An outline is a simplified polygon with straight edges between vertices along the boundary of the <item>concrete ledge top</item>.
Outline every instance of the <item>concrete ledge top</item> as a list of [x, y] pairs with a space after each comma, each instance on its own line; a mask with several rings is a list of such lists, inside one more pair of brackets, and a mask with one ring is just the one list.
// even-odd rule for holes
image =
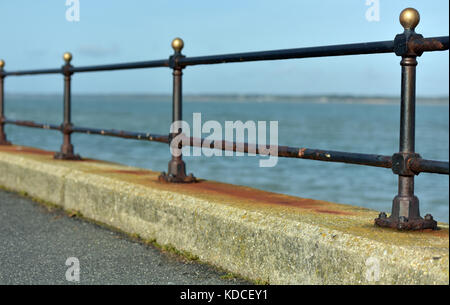
[[[223, 257], [215, 251], [208, 253], [211, 243], [205, 247], [168, 239], [159, 235], [157, 228], [139, 233], [145, 237], [158, 239], [195, 254], [206, 261], [250, 278], [277, 283], [300, 283], [307, 273], [306, 283], [338, 283], [343, 276], [340, 272], [360, 272], [364, 274], [348, 276], [349, 280], [342, 278], [342, 283], [366, 283], [364, 273], [367, 268], [367, 257], [378, 257], [381, 261], [384, 276], [378, 283], [448, 283], [449, 225], [440, 222], [438, 231], [402, 232], [373, 226], [377, 211], [359, 207], [262, 191], [251, 188], [203, 180], [194, 184], [170, 184], [158, 182], [158, 173], [148, 170], [88, 159], [81, 161], [54, 161], [52, 152], [21, 146], [0, 146], [0, 176], [8, 177], [0, 180], [0, 185], [17, 190], [26, 191], [33, 196], [42, 197], [20, 182], [12, 182], [13, 177], [4, 174], [11, 166], [27, 168], [73, 180], [81, 187], [79, 182], [97, 184], [113, 193], [108, 196], [125, 196], [130, 199], [134, 196], [148, 197], [150, 201], [162, 200], [169, 206], [214, 216], [214, 230], [224, 230], [218, 235], [233, 234], [217, 226], [222, 220], [247, 227], [244, 232], [236, 228], [236, 237], [240, 237], [242, 243], [265, 234], [285, 234], [290, 240], [286, 249], [275, 248], [269, 250], [282, 252], [275, 255], [274, 261], [288, 260], [291, 266], [287, 275], [286, 266], [267, 266], [263, 263], [248, 271], [241, 270], [248, 260], [255, 260], [256, 253], [250, 254], [241, 245], [238, 252], [233, 252], [233, 245], [226, 244], [228, 238], [223, 238], [223, 243], [214, 241], [214, 246], [230, 247], [223, 255], [241, 255], [237, 258]], [[116, 226], [131, 233], [138, 230], [139, 226], [132, 226], [128, 229], [126, 224], [117, 224], [117, 217], [103, 218], [94, 212], [80, 211], [89, 217]], [[318, 252], [311, 255], [324, 255], [319, 259], [306, 260], [299, 253], [307, 248], [302, 243], [315, 243]], [[341, 257], [351, 260], [359, 260], [356, 267], [339, 267]], [[327, 274], [314, 264], [328, 264], [329, 272], [338, 274]], [[270, 251], [257, 249], [257, 245], [265, 242], [252, 240], [252, 251]], [[202, 220], [206, 241], [209, 235], [206, 220]], [[298, 253], [286, 253], [294, 242], [300, 242], [294, 249]], [[67, 201], [70, 193], [66, 182], [63, 201]], [[397, 265], [397, 273], [383, 269]], [[293, 268], [301, 268], [302, 264], [306, 267], [295, 275]], [[52, 202], [67, 208], [68, 202]], [[51, 202], [60, 199], [39, 198]], [[141, 224], [150, 226], [148, 218]], [[271, 236], [275, 240], [282, 240], [277, 236]], [[193, 221], [200, 221], [198, 214]], [[238, 263], [237, 259], [243, 260], [242, 265]], [[327, 256], [335, 262], [327, 261]], [[200, 224], [196, 222], [187, 226]], [[273, 268], [277, 270], [263, 270]]]

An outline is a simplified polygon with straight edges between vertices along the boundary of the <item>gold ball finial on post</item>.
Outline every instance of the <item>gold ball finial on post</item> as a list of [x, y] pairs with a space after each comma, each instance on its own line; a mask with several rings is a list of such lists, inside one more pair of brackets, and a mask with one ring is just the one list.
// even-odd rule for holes
[[400, 15], [399, 19], [401, 24], [405, 30], [409, 30], [414, 31], [414, 30], [419, 23], [420, 21], [420, 15], [418, 11], [416, 9], [412, 8], [405, 8], [400, 14]]
[[175, 52], [180, 53], [184, 46], [184, 43], [182, 39], [177, 37], [178, 38], [176, 38], [172, 41], [171, 45]]
[[4, 69], [3, 68], [5, 65], [5, 61], [2, 59], [0, 59], [0, 69]]
[[65, 52], [63, 56], [63, 58], [67, 65], [68, 64], [69, 64], [72, 59], [72, 54], [69, 52]]

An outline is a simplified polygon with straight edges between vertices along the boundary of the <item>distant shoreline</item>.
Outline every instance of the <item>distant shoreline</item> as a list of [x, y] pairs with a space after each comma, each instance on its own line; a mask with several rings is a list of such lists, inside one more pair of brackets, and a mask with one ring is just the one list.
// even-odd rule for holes
[[[369, 96], [347, 95], [298, 95], [244, 94], [184, 94], [184, 101], [189, 102], [240, 102], [247, 103], [270, 102], [312, 103], [321, 104], [376, 104], [381, 105], [398, 104], [400, 100], [400, 96], [396, 97], [390, 96]], [[172, 95], [164, 94], [138, 94], [115, 93], [111, 94], [73, 94], [73, 97], [83, 97], [116, 99], [117, 98], [133, 98], [155, 100], [170, 100]], [[449, 105], [449, 97], [417, 97], [417, 103], [423, 105]], [[29, 93], [10, 93], [5, 95], [8, 97], [18, 98], [22, 97], [26, 98], [33, 97], [54, 97], [61, 96], [61, 94], [51, 94], [39, 93], [35, 94]]]

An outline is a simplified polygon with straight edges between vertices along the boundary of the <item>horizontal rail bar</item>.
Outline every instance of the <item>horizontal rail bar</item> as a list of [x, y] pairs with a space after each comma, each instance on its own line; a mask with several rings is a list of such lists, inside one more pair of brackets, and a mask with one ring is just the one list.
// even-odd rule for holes
[[424, 172], [431, 173], [444, 174], [449, 175], [449, 162], [420, 159], [413, 159], [410, 163], [409, 165], [412, 171], [417, 172], [415, 173]]
[[437, 51], [441, 51], [448, 50], [449, 48], [449, 36], [439, 36], [441, 37], [424, 38], [411, 40], [408, 44], [408, 48], [418, 53], [424, 52]]
[[[87, 72], [109, 71], [116, 70], [122, 70], [141, 69], [146, 68], [169, 67], [169, 60], [156, 60], [154, 61], [147, 61], [126, 63], [116, 64], [102, 65], [90, 66], [72, 67], [68, 70], [74, 73]], [[63, 73], [63, 69], [62, 68], [58, 69], [50, 69], [15, 71], [7, 71], [2, 74], [8, 76], [21, 76], [28, 75], [51, 74], [58, 74]]]
[[[141, 132], [134, 132], [118, 130], [110, 129], [99, 129], [83, 127], [70, 127], [70, 132], [78, 133], [93, 134], [108, 136], [140, 140], [152, 141], [169, 144], [169, 136], [153, 134]], [[4, 122], [6, 124], [11, 124], [19, 126], [44, 129], [57, 130], [61, 131], [64, 129], [59, 125], [54, 125], [34, 122], [32, 121], [25, 121], [5, 119]]]
[[61, 68], [57, 69], [47, 69], [33, 70], [13, 71], [9, 71], [3, 72], [3, 75], [6, 76], [17, 76], [32, 75], [51, 74], [59, 74], [63, 72], [63, 69]]
[[[387, 168], [392, 168], [392, 158], [389, 156], [343, 152], [337, 151], [312, 149], [284, 146], [278, 146], [278, 157], [306, 159], [321, 161], [335, 162], [355, 164]], [[268, 152], [260, 151], [258, 145], [252, 144], [231, 142], [222, 140], [220, 141], [212, 141], [208, 140], [210, 149], [214, 148], [226, 151], [235, 151], [247, 153], [253, 153], [263, 155], [268, 155]], [[205, 139], [202, 139], [190, 137], [187, 142], [189, 146], [200, 147], [204, 146]]]
[[154, 61], [148, 61], [136, 62], [116, 64], [102, 65], [93, 66], [75, 67], [70, 68], [70, 72], [84, 72], [107, 71], [115, 70], [136, 69], [150, 68], [165, 67], [169, 67], [169, 60], [156, 60]]
[[132, 132], [120, 130], [108, 129], [110, 130], [104, 129], [100, 129], [81, 127], [72, 127], [70, 131], [77, 133], [93, 134], [100, 135], [116, 137], [131, 139], [152, 141], [169, 144], [169, 136], [153, 134], [140, 132]]
[[394, 52], [394, 41], [378, 41], [380, 42], [359, 43], [324, 46], [277, 50], [253, 52], [240, 53], [192, 57], [187, 57], [178, 59], [178, 64], [185, 66], [239, 62], [244, 62], [268, 60], [278, 60], [300, 58], [334, 56], [353, 55], [384, 53], [389, 53]]
[[[319, 161], [345, 163], [352, 164], [386, 168], [392, 168], [392, 157], [384, 155], [355, 153], [327, 150], [314, 149], [283, 146], [278, 146], [278, 157], [306, 159]], [[449, 162], [420, 159], [415, 159], [410, 165], [411, 169], [417, 174], [422, 172], [442, 174], [449, 174]], [[254, 144], [230, 142], [224, 141], [212, 141], [208, 140], [209, 143], [208, 148], [242, 152], [266, 155], [268, 154], [260, 151], [258, 146]], [[205, 139], [201, 139], [190, 137], [188, 146], [201, 147], [205, 146]]]
[[54, 130], [62, 130], [61, 126], [60, 125], [56, 125], [40, 123], [35, 122], [31, 121], [17, 120], [5, 119], [4, 122], [5, 124], [9, 124], [26, 127], [35, 128], [47, 129]]
[[335, 162], [355, 164], [387, 168], [392, 168], [392, 160], [391, 156], [380, 155], [374, 154], [366, 154], [345, 152], [314, 149], [302, 148], [298, 148], [298, 154], [297, 158], [314, 160], [331, 162]]
[[[239, 53], [196, 57], [187, 57], [178, 59], [178, 64], [185, 66], [196, 65], [215, 64], [237, 62], [244, 62], [268, 60], [281, 60], [286, 59], [337, 56], [372, 54], [389, 53], [394, 52], [394, 41], [378, 41], [380, 42], [359, 43], [324, 46], [301, 48], [254, 52]], [[449, 36], [441, 36], [412, 41], [409, 46], [417, 51], [440, 51], [449, 49]]]

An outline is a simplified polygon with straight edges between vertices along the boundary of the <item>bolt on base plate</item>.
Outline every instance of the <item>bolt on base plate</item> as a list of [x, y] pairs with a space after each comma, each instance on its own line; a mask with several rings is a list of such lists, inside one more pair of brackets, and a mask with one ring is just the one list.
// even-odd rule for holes
[[77, 154], [68, 154], [59, 152], [55, 152], [54, 157], [54, 159], [63, 160], [82, 160], [82, 158]]
[[187, 176], [179, 176], [169, 175], [164, 172], [162, 172], [158, 179], [160, 182], [177, 183], [194, 183], [198, 182], [196, 178], [192, 175], [194, 174], [190, 174]]
[[381, 227], [387, 227], [396, 229], [401, 230], [421, 230], [428, 229], [437, 230], [437, 223], [430, 214], [426, 214], [425, 218], [421, 218], [409, 219], [403, 216], [394, 219], [393, 217], [387, 217], [385, 212], [381, 212], [379, 217], [375, 219], [375, 225]]

